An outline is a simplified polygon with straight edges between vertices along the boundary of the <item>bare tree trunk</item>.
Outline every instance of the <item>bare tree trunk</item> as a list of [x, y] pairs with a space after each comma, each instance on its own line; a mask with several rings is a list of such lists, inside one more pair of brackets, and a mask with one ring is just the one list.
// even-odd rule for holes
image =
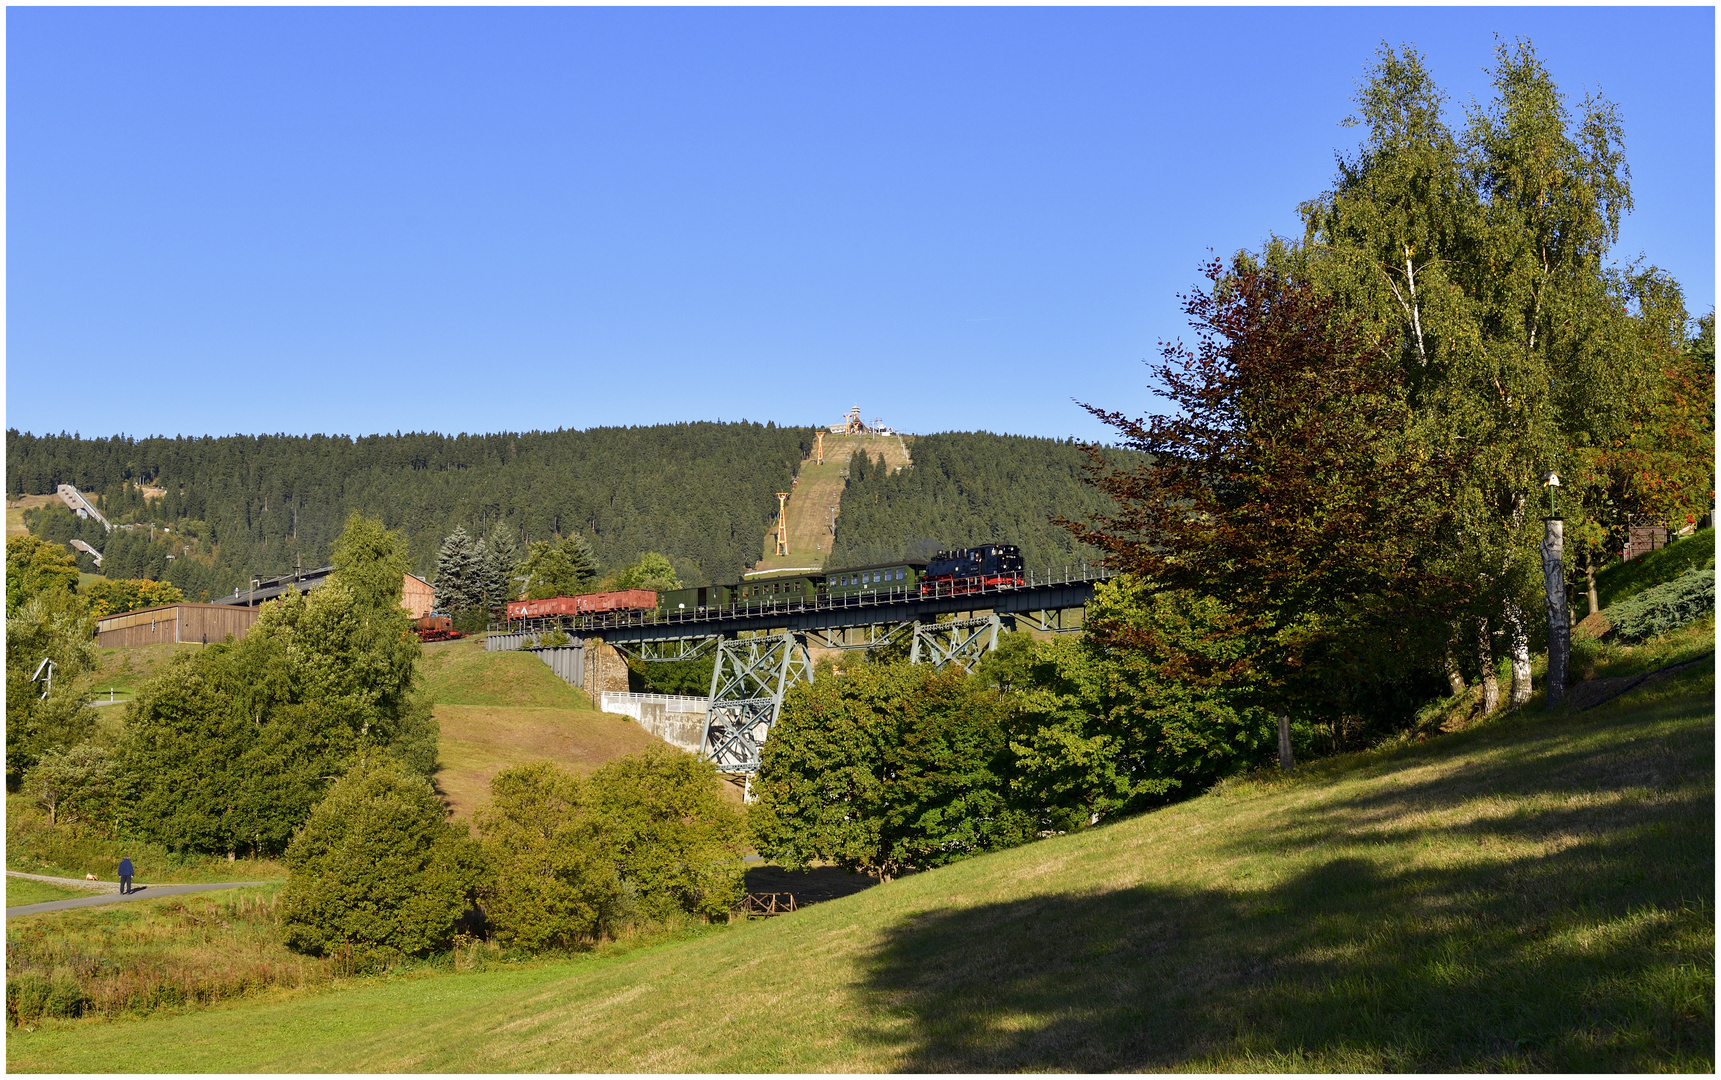
[[1477, 645], [1483, 695], [1483, 715], [1487, 716], [1498, 709], [1500, 700], [1499, 688], [1488, 620], [1482, 617], [1477, 622]]
[[1466, 683], [1461, 671], [1456, 651], [1457, 637], [1455, 631], [1453, 639], [1449, 642], [1444, 655], [1444, 670], [1452, 696], [1458, 696], [1466, 690]]
[[1532, 693], [1529, 640], [1522, 613], [1515, 600], [1509, 599], [1504, 604], [1504, 612], [1511, 663], [1511, 680], [1509, 706], [1516, 709], [1527, 703]]
[[1600, 609], [1599, 598], [1596, 583], [1595, 558], [1593, 551], [1586, 550], [1585, 559], [1585, 569], [1587, 588], [1588, 614], [1595, 615]]
[[1288, 770], [1294, 766], [1288, 714], [1280, 713], [1278, 717], [1279, 756], [1281, 768]]

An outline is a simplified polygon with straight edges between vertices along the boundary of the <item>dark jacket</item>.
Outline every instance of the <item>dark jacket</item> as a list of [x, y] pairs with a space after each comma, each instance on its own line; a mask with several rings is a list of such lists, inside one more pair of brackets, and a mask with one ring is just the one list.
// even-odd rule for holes
[[133, 876], [133, 866], [128, 857], [120, 862], [118, 869], [118, 876], [123, 878]]

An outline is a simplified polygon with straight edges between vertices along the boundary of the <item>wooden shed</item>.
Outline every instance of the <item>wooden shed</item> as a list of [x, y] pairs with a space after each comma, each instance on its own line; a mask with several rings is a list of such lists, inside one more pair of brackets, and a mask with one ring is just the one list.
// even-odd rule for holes
[[435, 589], [429, 583], [407, 572], [404, 576], [403, 587], [402, 604], [411, 617], [417, 619], [435, 610]]
[[99, 647], [128, 647], [169, 643], [209, 643], [222, 641], [230, 634], [237, 639], [243, 637], [259, 615], [259, 608], [203, 603], [180, 603], [112, 615], [98, 620], [96, 642]]

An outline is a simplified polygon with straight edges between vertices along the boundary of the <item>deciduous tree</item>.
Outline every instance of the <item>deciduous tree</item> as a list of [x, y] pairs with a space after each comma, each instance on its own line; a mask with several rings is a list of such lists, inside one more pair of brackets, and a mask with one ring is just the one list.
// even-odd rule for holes
[[1228, 272], [1217, 261], [1206, 268], [1212, 288], [1189, 295], [1184, 306], [1199, 337], [1195, 350], [1168, 344], [1156, 373], [1159, 390], [1178, 411], [1141, 420], [1099, 409], [1091, 410], [1151, 460], [1129, 472], [1096, 470], [1095, 482], [1116, 502], [1116, 511], [1070, 527], [1120, 567], [1159, 587], [1222, 600], [1207, 632], [1237, 649], [1231, 672], [1255, 703], [1279, 713], [1312, 714], [1331, 704], [1337, 680], [1364, 665], [1406, 655], [1459, 582], [1441, 582], [1430, 572], [1423, 537], [1436, 533], [1448, 518], [1444, 495], [1461, 462], [1433, 451], [1410, 411], [1398, 356], [1326, 292], [1241, 257]]
[[785, 698], [782, 716], [764, 747], [749, 824], [758, 852], [789, 867], [800, 867], [820, 859], [889, 880], [907, 869], [942, 865], [974, 854], [1017, 844], [1033, 835], [1033, 817], [1011, 807], [1008, 800], [1009, 748], [1004, 723], [1007, 705], [996, 694], [959, 672], [936, 672], [923, 665], [866, 665], [792, 689]]
[[422, 956], [446, 950], [483, 877], [481, 855], [464, 830], [446, 822], [446, 810], [426, 780], [405, 771], [392, 759], [374, 757], [361, 760], [320, 802], [286, 852], [288, 880], [279, 897], [283, 932], [288, 947], [317, 955], [337, 955], [349, 950], [360, 967], [375, 966], [401, 956]]
[[479, 896], [488, 921], [504, 944], [527, 949], [570, 948], [590, 943], [609, 920], [620, 914], [624, 892], [609, 845], [604, 822], [589, 809], [585, 782], [545, 761], [505, 768], [491, 782], [491, 803], [476, 813], [475, 821], [491, 872]]
[[618, 876], [634, 890], [643, 914], [659, 919], [678, 909], [712, 919], [724, 917], [741, 900], [745, 827], [743, 816], [719, 797], [717, 776], [712, 764], [665, 744], [607, 764], [592, 774], [589, 789], [591, 811], [602, 824]]
[[598, 566], [588, 541], [579, 533], [569, 533], [558, 542], [536, 541], [530, 544], [522, 571], [526, 578], [525, 598], [540, 599], [579, 594], [588, 591], [596, 579]]

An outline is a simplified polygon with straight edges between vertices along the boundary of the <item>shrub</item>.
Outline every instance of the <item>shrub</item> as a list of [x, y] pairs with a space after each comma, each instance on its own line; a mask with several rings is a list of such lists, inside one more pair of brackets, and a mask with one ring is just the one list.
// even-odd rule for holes
[[477, 827], [492, 875], [481, 890], [480, 901], [491, 926], [501, 944], [524, 948], [571, 947], [588, 942], [624, 915], [624, 893], [603, 831], [588, 809], [586, 787], [578, 778], [544, 761], [507, 768], [491, 781], [491, 805], [475, 814]]
[[726, 915], [741, 899], [743, 888], [744, 819], [738, 810], [722, 801], [713, 764], [663, 744], [606, 765], [591, 776], [589, 795], [591, 811], [602, 821], [618, 875], [636, 893], [642, 914], [661, 919], [679, 910], [715, 919]]
[[114, 772], [107, 749], [90, 743], [83, 743], [72, 748], [49, 750], [25, 778], [22, 790], [36, 805], [49, 813], [51, 823], [107, 820], [113, 794]]
[[61, 966], [48, 974], [37, 971], [27, 971], [7, 980], [7, 1009], [9, 1021], [13, 1024], [27, 1023], [45, 1017], [72, 1018], [82, 1014], [87, 999], [73, 972]]
[[1715, 571], [1713, 566], [1689, 569], [1673, 580], [1645, 590], [1626, 600], [1610, 606], [1606, 612], [1615, 638], [1627, 642], [1641, 641], [1676, 628], [1715, 611]]
[[1217, 601], [1180, 591], [1145, 589], [1132, 577], [1122, 576], [1101, 586], [1087, 609], [1087, 634], [1031, 645], [1008, 639], [976, 669], [979, 676], [1010, 692], [1011, 793], [1015, 804], [1035, 816], [1039, 828], [1066, 831], [1198, 792], [1256, 759], [1273, 736], [1273, 722], [1260, 708], [1248, 708], [1228, 670], [1243, 654], [1234, 641], [1218, 631], [1223, 612]]
[[821, 858], [887, 879], [907, 868], [929, 867], [1021, 842], [1032, 835], [1033, 821], [1006, 804], [1008, 749], [1003, 722], [1006, 710], [1000, 696], [959, 672], [935, 672], [926, 666], [865, 664], [835, 677], [795, 687], [785, 698], [782, 715], [765, 747], [749, 825], [759, 853], [796, 869]]
[[447, 948], [481, 878], [482, 855], [463, 831], [445, 822], [445, 809], [426, 780], [409, 772], [395, 760], [381, 756], [360, 761], [314, 810], [287, 850], [288, 881], [280, 896], [285, 943], [295, 950], [323, 956], [351, 951], [360, 966], [373, 966], [399, 955], [422, 956]]

